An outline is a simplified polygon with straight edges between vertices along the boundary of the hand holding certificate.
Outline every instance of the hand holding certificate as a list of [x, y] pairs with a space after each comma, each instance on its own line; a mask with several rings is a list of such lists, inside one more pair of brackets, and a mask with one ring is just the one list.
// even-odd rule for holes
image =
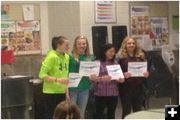
[[118, 80], [120, 78], [124, 78], [124, 76], [122, 71], [120, 65], [110, 65], [106, 66], [108, 73], [109, 76], [111, 76], [111, 80]]
[[82, 77], [82, 76], [79, 75], [79, 73], [69, 73], [69, 80], [68, 87], [77, 87], [78, 86], [80, 81]]
[[131, 73], [131, 77], [144, 77], [144, 72], [148, 71], [147, 70], [147, 62], [129, 62], [128, 65], [128, 72]]
[[95, 74], [97, 77], [99, 74], [100, 66], [100, 62], [93, 62], [81, 61], [80, 63], [80, 67], [79, 71], [80, 75], [85, 76], [90, 76], [91, 74]]

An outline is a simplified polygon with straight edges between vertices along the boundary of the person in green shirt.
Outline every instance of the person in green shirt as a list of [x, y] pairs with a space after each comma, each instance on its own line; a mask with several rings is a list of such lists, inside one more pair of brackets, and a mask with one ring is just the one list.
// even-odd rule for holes
[[41, 70], [40, 68], [39, 78], [43, 79], [43, 89], [45, 108], [45, 113], [44, 117], [47, 119], [51, 119], [53, 117], [53, 113], [55, 108], [58, 103], [66, 99], [69, 100], [69, 95], [67, 85], [69, 81], [68, 79], [69, 65], [69, 55], [65, 53], [68, 51], [69, 47], [69, 40], [66, 38], [62, 36], [58, 36], [60, 37], [54, 37], [52, 40], [52, 46], [53, 50], [49, 50], [45, 59], [42, 63]]
[[[91, 56], [90, 55], [89, 46], [87, 38], [84, 36], [79, 36], [75, 38], [75, 40], [72, 51], [72, 55], [70, 55], [69, 72], [78, 73], [79, 73], [80, 60], [81, 61], [94, 61], [94, 58]], [[81, 114], [81, 118], [84, 118], [84, 115], [88, 100], [89, 96], [90, 81], [89, 81], [88, 77], [85, 77], [83, 76], [79, 83], [78, 87], [73, 87], [69, 88], [70, 100], [74, 102], [79, 106]]]

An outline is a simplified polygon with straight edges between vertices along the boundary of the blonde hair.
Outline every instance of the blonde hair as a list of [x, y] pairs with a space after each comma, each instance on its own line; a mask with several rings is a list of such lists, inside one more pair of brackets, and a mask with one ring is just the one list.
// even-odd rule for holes
[[76, 61], [79, 61], [79, 54], [77, 48], [77, 40], [81, 39], [85, 39], [86, 41], [87, 46], [85, 51], [85, 55], [89, 58], [87, 59], [90, 60], [90, 53], [88, 41], [86, 37], [84, 36], [77, 36], [75, 39], [73, 46], [72, 52], [71, 52], [74, 57]]
[[70, 102], [64, 101], [63, 101], [57, 105], [54, 112], [53, 117], [53, 119], [80, 119], [80, 110], [78, 106], [74, 103], [69, 101]]
[[139, 43], [138, 45], [137, 40], [131, 37], [128, 37], [124, 38], [124, 39], [122, 43], [121, 47], [118, 52], [117, 54], [122, 58], [128, 57], [128, 52], [126, 46], [127, 46], [127, 42], [129, 39], [133, 39], [135, 42], [136, 47], [134, 52], [135, 56], [135, 57], [139, 57], [143, 59], [144, 59], [144, 54], [140, 47], [139, 48]]

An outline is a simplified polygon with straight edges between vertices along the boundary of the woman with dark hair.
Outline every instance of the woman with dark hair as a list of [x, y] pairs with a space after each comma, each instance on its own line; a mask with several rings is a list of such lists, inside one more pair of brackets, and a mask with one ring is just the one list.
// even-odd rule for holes
[[54, 112], [53, 119], [80, 119], [80, 110], [78, 106], [73, 102], [67, 101], [63, 101], [57, 105]]
[[69, 65], [69, 55], [65, 53], [68, 51], [69, 47], [69, 40], [66, 38], [62, 36], [58, 36], [60, 37], [54, 37], [52, 40], [52, 46], [53, 50], [48, 51], [47, 55], [45, 59], [42, 64], [39, 75], [39, 78], [43, 79], [43, 90], [45, 105], [45, 113], [44, 117], [47, 119], [51, 119], [53, 116], [53, 112], [57, 104], [62, 101], [66, 99], [69, 100], [69, 95], [67, 85], [69, 81], [68, 79]]
[[98, 77], [94, 75], [92, 75], [90, 76], [90, 80], [97, 82], [97, 85], [94, 90], [95, 99], [96, 113], [96, 118], [103, 118], [105, 107], [107, 107], [107, 118], [110, 119], [114, 119], [115, 117], [115, 111], [118, 101], [118, 94], [119, 96], [118, 87], [118, 83], [123, 83], [124, 81], [124, 79], [120, 78], [117, 80], [111, 80], [111, 78], [108, 74], [106, 66], [109, 65], [117, 65], [118, 63], [114, 60], [115, 56], [115, 47], [111, 44], [104, 44], [100, 49], [100, 53], [97, 57], [96, 55], [96, 60], [99, 60], [100, 62], [100, 72]]

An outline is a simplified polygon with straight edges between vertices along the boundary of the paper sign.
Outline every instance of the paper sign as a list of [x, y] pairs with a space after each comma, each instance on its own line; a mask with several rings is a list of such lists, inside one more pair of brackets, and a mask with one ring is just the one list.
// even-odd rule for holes
[[98, 76], [99, 74], [100, 66], [100, 62], [94, 62], [82, 61], [80, 62], [80, 66], [79, 73], [83, 76], [91, 76], [89, 75], [94, 74]]
[[77, 87], [78, 86], [80, 81], [82, 77], [79, 73], [69, 73], [69, 80], [68, 87]]
[[109, 76], [111, 76], [111, 80], [116, 80], [120, 78], [124, 78], [124, 76], [121, 68], [120, 65], [110, 65], [106, 66], [108, 73]]
[[34, 6], [32, 5], [23, 5], [23, 9], [24, 21], [33, 21], [34, 19]]
[[128, 65], [128, 72], [130, 72], [132, 77], [144, 77], [143, 73], [147, 71], [147, 62], [129, 62]]
[[1, 64], [10, 63], [14, 63], [14, 55], [12, 50], [8, 50], [6, 51], [1, 51]]

